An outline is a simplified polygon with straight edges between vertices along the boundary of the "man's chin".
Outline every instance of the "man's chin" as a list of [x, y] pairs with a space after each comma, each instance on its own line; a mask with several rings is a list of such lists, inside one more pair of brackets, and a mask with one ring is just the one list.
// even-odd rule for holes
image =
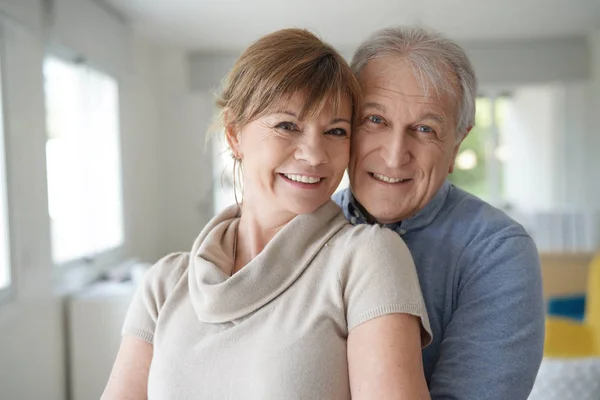
[[405, 204], [394, 204], [395, 202], [391, 199], [386, 199], [386, 196], [378, 196], [373, 192], [367, 196], [363, 197], [361, 202], [361, 197], [355, 193], [355, 196], [363, 209], [362, 211], [367, 213], [368, 216], [380, 223], [392, 223], [401, 221], [405, 215], [410, 214], [409, 207]]
[[403, 220], [402, 216], [394, 213], [388, 212], [381, 212], [375, 219], [381, 224], [392, 224], [400, 222]]

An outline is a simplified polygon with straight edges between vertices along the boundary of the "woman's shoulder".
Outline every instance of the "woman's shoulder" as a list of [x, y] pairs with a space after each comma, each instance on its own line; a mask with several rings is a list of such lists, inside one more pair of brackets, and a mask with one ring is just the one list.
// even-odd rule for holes
[[161, 288], [169, 290], [173, 288], [185, 274], [188, 268], [190, 259], [190, 252], [177, 252], [166, 255], [155, 263], [146, 273], [144, 279], [145, 284], [156, 289]]
[[395, 232], [388, 228], [377, 225], [361, 224], [359, 225], [348, 225], [341, 229], [337, 238], [339, 244], [347, 251], [351, 251], [355, 255], [358, 253], [365, 256], [400, 255], [404, 256], [410, 254], [404, 240]]

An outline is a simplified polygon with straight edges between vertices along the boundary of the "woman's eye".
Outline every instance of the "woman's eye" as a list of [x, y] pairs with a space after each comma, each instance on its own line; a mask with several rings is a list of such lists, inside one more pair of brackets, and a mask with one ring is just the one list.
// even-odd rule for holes
[[380, 124], [384, 122], [383, 118], [379, 116], [375, 115], [371, 115], [366, 118], [371, 122], [372, 122], [376, 124]]
[[346, 130], [341, 128], [335, 128], [333, 129], [328, 131], [327, 134], [331, 135], [336, 136], [344, 137], [348, 135]]
[[289, 122], [282, 122], [276, 125], [276, 128], [281, 129], [288, 131], [294, 131], [298, 130], [298, 128], [295, 123]]

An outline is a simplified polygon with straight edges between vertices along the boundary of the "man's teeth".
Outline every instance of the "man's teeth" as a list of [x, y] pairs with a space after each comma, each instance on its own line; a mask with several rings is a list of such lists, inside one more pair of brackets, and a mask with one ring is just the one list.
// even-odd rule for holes
[[301, 182], [304, 183], [308, 183], [312, 184], [320, 182], [321, 178], [305, 176], [303, 175], [288, 174], [284, 174], [284, 176], [293, 181]]
[[404, 180], [402, 179], [391, 178], [377, 173], [373, 173], [373, 176], [377, 179], [387, 183], [396, 183], [401, 182]]

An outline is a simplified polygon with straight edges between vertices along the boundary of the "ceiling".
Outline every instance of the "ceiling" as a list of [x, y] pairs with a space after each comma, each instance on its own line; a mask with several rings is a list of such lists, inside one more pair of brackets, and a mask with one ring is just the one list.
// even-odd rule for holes
[[600, 0], [108, 0], [107, 0], [102, 0], [130, 21], [136, 30], [158, 41], [195, 50], [220, 51], [240, 50], [262, 35], [284, 27], [300, 27], [310, 29], [332, 44], [341, 48], [353, 48], [375, 30], [383, 27], [402, 24], [420, 25], [436, 29], [455, 39], [464, 41], [477, 40], [554, 37], [584, 35], [594, 30], [600, 30]]

